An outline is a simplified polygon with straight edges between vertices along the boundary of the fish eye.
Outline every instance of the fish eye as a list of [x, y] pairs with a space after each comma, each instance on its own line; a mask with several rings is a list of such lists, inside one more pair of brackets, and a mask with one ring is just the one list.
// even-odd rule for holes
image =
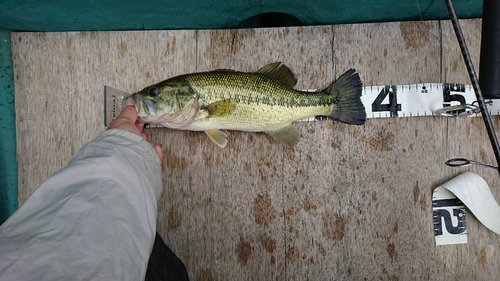
[[149, 90], [149, 95], [153, 97], [157, 96], [159, 93], [159, 89], [156, 87], [151, 87]]

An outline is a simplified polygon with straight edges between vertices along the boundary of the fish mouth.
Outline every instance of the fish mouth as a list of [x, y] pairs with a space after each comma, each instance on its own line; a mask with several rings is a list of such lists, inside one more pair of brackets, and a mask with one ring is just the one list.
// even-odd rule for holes
[[137, 93], [133, 95], [134, 97], [135, 105], [138, 115], [142, 120], [147, 121], [146, 119], [150, 119], [156, 115], [156, 108], [155, 104], [151, 101], [146, 99], [144, 99]]
[[140, 96], [141, 95], [135, 94], [133, 94], [134, 98], [135, 106], [137, 112], [139, 115], [140, 110], [141, 100], [142, 100]]

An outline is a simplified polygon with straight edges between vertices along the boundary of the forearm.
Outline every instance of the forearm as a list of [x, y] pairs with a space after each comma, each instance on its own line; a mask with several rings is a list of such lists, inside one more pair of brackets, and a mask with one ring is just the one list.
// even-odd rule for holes
[[70, 277], [74, 280], [90, 278], [113, 280], [138, 280], [144, 276], [156, 229], [156, 203], [162, 191], [160, 160], [149, 143], [138, 136], [123, 130], [111, 130], [103, 133], [82, 148], [71, 160], [68, 165], [53, 175], [39, 187], [16, 213], [0, 227], [0, 277], [16, 276], [21, 280], [40, 280]]

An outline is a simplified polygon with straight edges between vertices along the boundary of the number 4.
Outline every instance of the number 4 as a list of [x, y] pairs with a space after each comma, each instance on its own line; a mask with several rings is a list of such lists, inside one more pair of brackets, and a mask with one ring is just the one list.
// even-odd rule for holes
[[[397, 87], [394, 85], [386, 85], [380, 92], [377, 97], [372, 104], [372, 112], [382, 112], [386, 111], [390, 112], [391, 117], [398, 117], [398, 111], [401, 111], [401, 104], [397, 104]], [[381, 104], [387, 96], [389, 94], [389, 103], [385, 104]]]

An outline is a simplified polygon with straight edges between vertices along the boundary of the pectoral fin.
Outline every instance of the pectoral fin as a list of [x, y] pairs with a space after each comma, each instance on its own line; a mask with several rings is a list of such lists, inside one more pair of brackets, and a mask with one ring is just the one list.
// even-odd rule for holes
[[226, 147], [228, 141], [227, 140], [227, 136], [229, 135], [227, 132], [216, 129], [212, 130], [209, 130], [205, 131], [205, 132], [212, 141], [222, 148]]
[[277, 130], [271, 131], [266, 131], [265, 133], [272, 137], [275, 140], [289, 147], [292, 147], [296, 145], [299, 141], [301, 137], [301, 133], [292, 125], [291, 124], [287, 126]]
[[230, 100], [222, 100], [210, 104], [205, 107], [204, 109], [208, 110], [209, 114], [209, 117], [225, 117], [229, 116], [235, 111], [236, 107], [236, 103]]

